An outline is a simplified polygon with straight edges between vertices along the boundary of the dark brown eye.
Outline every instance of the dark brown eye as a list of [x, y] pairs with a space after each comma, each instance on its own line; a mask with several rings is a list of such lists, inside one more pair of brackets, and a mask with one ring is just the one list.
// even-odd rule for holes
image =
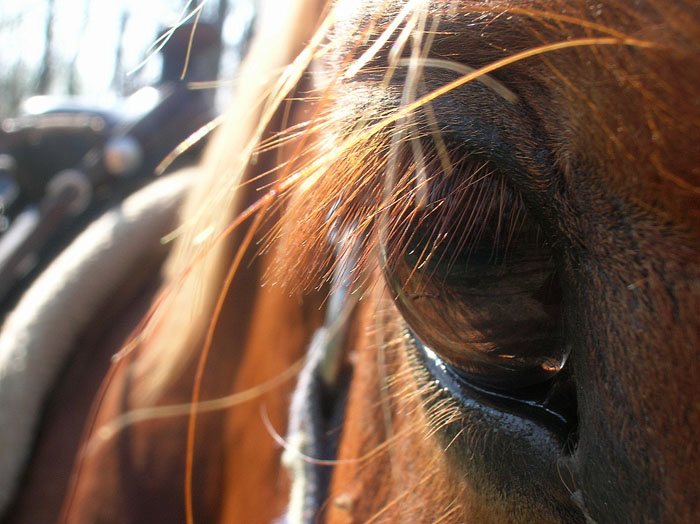
[[427, 194], [421, 206], [414, 205], [387, 219], [384, 243], [386, 278], [396, 303], [410, 330], [420, 343], [470, 381], [497, 389], [521, 388], [545, 381], [561, 370], [567, 357], [567, 350], [561, 336], [560, 291], [554, 256], [536, 222], [527, 215], [521, 198], [512, 191], [502, 176], [481, 165], [467, 165], [468, 177], [456, 174], [435, 176], [426, 182]]

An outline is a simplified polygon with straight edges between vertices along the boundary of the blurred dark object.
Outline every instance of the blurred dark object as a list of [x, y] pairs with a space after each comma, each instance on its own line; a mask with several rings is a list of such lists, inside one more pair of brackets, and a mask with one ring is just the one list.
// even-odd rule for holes
[[[191, 90], [187, 82], [212, 79], [216, 73], [218, 54], [215, 48], [221, 39], [214, 25], [199, 22], [192, 38], [193, 23], [179, 26], [162, 50], [164, 68], [157, 86], [144, 88], [111, 109], [84, 107], [74, 101], [52, 102], [51, 98], [42, 100], [44, 107], [38, 112], [4, 120], [0, 129], [0, 316], [7, 310], [31, 279], [97, 215], [153, 179], [156, 166], [181, 143], [216, 117], [213, 90]], [[196, 162], [203, 144], [199, 142], [179, 156], [172, 168]], [[191, 42], [186, 77], [181, 78]]]

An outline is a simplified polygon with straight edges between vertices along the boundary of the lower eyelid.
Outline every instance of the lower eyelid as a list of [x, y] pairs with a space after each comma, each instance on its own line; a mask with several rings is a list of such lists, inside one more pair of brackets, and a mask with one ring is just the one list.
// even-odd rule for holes
[[[409, 330], [407, 332], [411, 342], [409, 351], [415, 356], [420, 366], [455, 398], [470, 409], [477, 407], [494, 408], [499, 411], [516, 414], [543, 424], [554, 431], [563, 441], [571, 439], [576, 430], [576, 405], [575, 394], [566, 377], [556, 378], [556, 384], [544, 389], [531, 388], [512, 394], [505, 390], [500, 390], [481, 386], [474, 382], [443, 360], [435, 353], [421, 344]], [[552, 393], [554, 389], [558, 390], [557, 394]]]

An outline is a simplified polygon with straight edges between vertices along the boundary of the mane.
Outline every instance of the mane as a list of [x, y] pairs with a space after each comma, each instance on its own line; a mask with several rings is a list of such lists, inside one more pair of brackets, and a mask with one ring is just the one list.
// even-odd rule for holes
[[[433, 250], [441, 248], [438, 239], [459, 244], [468, 243], [480, 218], [504, 205], [519, 206], [517, 199], [505, 201], [496, 172], [480, 156], [465, 157], [450, 140], [449, 132], [434, 119], [444, 94], [471, 83], [512, 104], [531, 89], [563, 85], [570, 107], [532, 108], [532, 112], [585, 111], [580, 123], [596, 132], [567, 128], [546, 130], [574, 143], [582, 136], [592, 139], [590, 151], [608, 151], [611, 164], [625, 165], [624, 159], [642, 154], [650, 160], [645, 173], [623, 171], [615, 174], [640, 207], [650, 212], [676, 218], [695, 230], [700, 213], [676, 217], [677, 209], [700, 209], [698, 175], [678, 158], [675, 165], [662, 165], [658, 150], [669, 145], [648, 139], [660, 128], [672, 129], [682, 152], [700, 124], [690, 123], [693, 130], [681, 128], [682, 92], [671, 101], [663, 78], [672, 77], [674, 64], [666, 56], [683, 57], [697, 53], [697, 7], [684, 1], [671, 13], [652, 0], [632, 10], [622, 2], [612, 3], [603, 14], [592, 13], [587, 2], [536, 2], [528, 8], [512, 8], [509, 2], [454, 2], [438, 9], [423, 1], [377, 2], [374, 16], [362, 19], [350, 2], [323, 7], [320, 2], [298, 1], [275, 4], [273, 15], [263, 8], [254, 43], [239, 76], [263, 82], [241, 81], [232, 109], [207, 150], [202, 178], [185, 205], [173, 253], [167, 265], [165, 292], [142, 336], [146, 348], [140, 356], [139, 370], [147, 379], [142, 395], [152, 399], [165, 385], [179, 377], [202, 347], [230, 266], [240, 249], [273, 253], [275, 262], [266, 268], [263, 283], [287, 286], [291, 294], [317, 288], [330, 281], [336, 256], [333, 235], [349, 234], [341, 249], [361, 248], [352, 284], [361, 289], [380, 258], [390, 259], [410, 244], [410, 234], [394, 242], [390, 252], [381, 253], [379, 239], [429, 219]], [[592, 81], [583, 65], [581, 79], [566, 78], [558, 69], [555, 57], [563, 55], [584, 65], [592, 60], [610, 83], [617, 83], [631, 99], [631, 108], [647, 107], [643, 116], [613, 106], [618, 101], [585, 97], [576, 85]], [[475, 42], [469, 71], [449, 59], [455, 52], [450, 36], [465, 23], [481, 26], [489, 46]], [[555, 143], [551, 145], [553, 161], [562, 172], [602, 161], [591, 157], [575, 157]], [[470, 199], [477, 213], [460, 221], [450, 215], [451, 201]], [[287, 127], [285, 121], [291, 104], [305, 103], [307, 119]], [[270, 171], [261, 171], [255, 160], [271, 151], [280, 156], [280, 163]], [[268, 182], [249, 206], [247, 187], [262, 175]], [[499, 80], [504, 77], [522, 79], [521, 92], [512, 92]], [[511, 31], [508, 40], [520, 42], [518, 47], [499, 48], [499, 31]], [[426, 87], [423, 75], [425, 70], [444, 80], [439, 88]], [[439, 41], [442, 60], [427, 61], [426, 51]], [[673, 28], [674, 40], [659, 40], [659, 25]], [[460, 186], [447, 180], [453, 171], [469, 174]], [[493, 186], [489, 199], [478, 197], [478, 189], [483, 182]], [[626, 138], [633, 129], [646, 135], [637, 145]], [[519, 224], [505, 224], [501, 235], [507, 240]], [[298, 89], [308, 76], [314, 81], [311, 92]], [[644, 80], [633, 57], [644, 57]], [[433, 253], [423, 252], [415, 264], [425, 263]], [[458, 224], [467, 225], [465, 234], [455, 232]], [[345, 87], [352, 78], [352, 91]]]
[[308, 63], [308, 58], [295, 62], [312, 32], [307, 22], [320, 16], [320, 6], [312, 2], [295, 1], [277, 5], [262, 4], [257, 19], [256, 36], [238, 76], [258, 80], [251, 82], [241, 82], [236, 92], [236, 103], [231, 106], [221, 127], [214, 135], [202, 162], [202, 177], [189, 194], [181, 213], [181, 225], [175, 232], [174, 246], [165, 268], [166, 284], [148, 322], [135, 341], [148, 349], [140, 352], [137, 372], [147, 377], [139, 394], [145, 403], [153, 402], [167, 384], [177, 379], [196, 356], [194, 349], [201, 345], [232, 257], [232, 247], [243, 238], [241, 228], [231, 231], [231, 222], [245, 210], [242, 187], [251, 171], [251, 160], [258, 152], [256, 148], [283, 98], [290, 92]]

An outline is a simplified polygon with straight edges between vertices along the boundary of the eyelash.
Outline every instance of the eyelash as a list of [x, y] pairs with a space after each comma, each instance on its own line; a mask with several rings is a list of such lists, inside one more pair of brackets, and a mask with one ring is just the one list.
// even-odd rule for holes
[[[465, 157], [456, 163], [453, 174], [438, 173], [425, 180], [428, 195], [427, 202], [422, 206], [411, 204], [412, 194], [402, 197], [408, 204], [394, 210], [386, 220], [387, 230], [381, 235], [385, 238], [395, 236], [397, 231], [404, 231], [399, 239], [393, 242], [385, 258], [389, 263], [404, 255], [417, 235], [416, 231], [422, 232], [423, 238], [418, 240], [427, 247], [419, 255], [416, 261], [416, 270], [431, 262], [437, 254], [454, 247], [456, 253], [467, 249], [468, 254], [472, 254], [485, 234], [485, 228], [496, 219], [493, 247], [504, 256], [525, 217], [524, 207], [521, 199], [510, 191], [505, 182], [487, 163]], [[453, 267], [455, 260], [448, 260], [448, 271]]]

